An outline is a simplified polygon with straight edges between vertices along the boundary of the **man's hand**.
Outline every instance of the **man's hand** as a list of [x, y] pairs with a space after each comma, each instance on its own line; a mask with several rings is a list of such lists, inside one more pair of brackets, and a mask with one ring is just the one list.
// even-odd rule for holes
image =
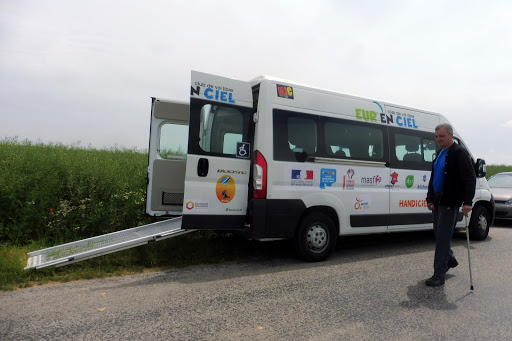
[[432, 203], [427, 203], [427, 208], [432, 211], [434, 210], [434, 204]]
[[463, 205], [462, 209], [464, 216], [468, 217], [468, 213], [472, 210], [472, 206], [468, 205]]

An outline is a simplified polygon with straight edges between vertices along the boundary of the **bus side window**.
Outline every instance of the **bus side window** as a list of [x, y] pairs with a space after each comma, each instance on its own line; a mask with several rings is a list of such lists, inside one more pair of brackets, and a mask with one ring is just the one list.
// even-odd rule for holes
[[324, 129], [324, 141], [326, 148], [326, 157], [343, 158], [361, 160], [384, 161], [384, 135], [382, 130], [371, 125], [362, 123], [345, 120], [330, 118], [325, 118]]
[[391, 138], [390, 140], [392, 153], [391, 158], [391, 165], [396, 168], [422, 170], [430, 170], [433, 158], [436, 153], [436, 145], [433, 133], [429, 133], [423, 131], [405, 130], [401, 128], [390, 128]]
[[316, 123], [313, 119], [297, 117], [288, 117], [287, 124], [288, 142], [290, 146], [294, 146], [292, 151], [301, 153], [304, 152], [310, 155], [316, 153], [317, 149], [317, 130]]
[[424, 161], [427, 162], [432, 163], [436, 153], [436, 145], [435, 140], [428, 139], [424, 138], [423, 141], [423, 145]]
[[317, 153], [318, 147], [317, 143], [318, 137], [318, 133], [317, 116], [282, 110], [278, 109], [274, 109], [273, 114], [273, 142], [274, 160], [285, 161], [297, 161], [302, 162], [306, 161], [308, 157], [313, 156]]
[[423, 160], [421, 153], [421, 140], [419, 136], [415, 136], [402, 134], [395, 134], [395, 154], [397, 159], [401, 161], [414, 162], [419, 162]]

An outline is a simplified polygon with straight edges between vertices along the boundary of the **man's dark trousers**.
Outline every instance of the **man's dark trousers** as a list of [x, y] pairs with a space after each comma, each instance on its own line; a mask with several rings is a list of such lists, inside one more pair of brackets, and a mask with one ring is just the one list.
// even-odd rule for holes
[[457, 207], [451, 207], [440, 205], [435, 205], [433, 212], [434, 227], [434, 231], [436, 238], [436, 245], [434, 261], [434, 274], [444, 276], [448, 270], [448, 263], [449, 259], [455, 258], [451, 246], [452, 237], [457, 220], [458, 212], [459, 211]]

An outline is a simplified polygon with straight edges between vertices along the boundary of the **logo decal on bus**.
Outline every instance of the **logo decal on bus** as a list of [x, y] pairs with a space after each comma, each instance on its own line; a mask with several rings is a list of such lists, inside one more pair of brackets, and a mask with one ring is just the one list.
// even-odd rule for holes
[[395, 172], [394, 172], [389, 176], [391, 176], [391, 180], [390, 181], [392, 185], [395, 185], [398, 181], [398, 176], [399, 174]]
[[354, 177], [355, 171], [352, 169], [348, 169], [347, 172], [347, 176], [344, 175], [343, 178], [343, 190], [354, 190], [355, 180], [353, 180], [353, 175]]
[[223, 86], [215, 86], [210, 84], [206, 85], [203, 83], [196, 82], [196, 88], [191, 86], [191, 91], [190, 95], [191, 97], [195, 95], [201, 97], [201, 87], [206, 87], [202, 93], [203, 97], [207, 99], [213, 100], [230, 103], [235, 103], [235, 100], [233, 98], [233, 89], [227, 88]]
[[414, 176], [412, 175], [408, 175], [405, 180], [405, 184], [407, 188], [412, 188], [414, 185]]
[[355, 108], [356, 118], [368, 122], [372, 122], [376, 123], [378, 122], [386, 124], [392, 124], [401, 127], [412, 128], [417, 129], [418, 127], [415, 121], [415, 117], [413, 114], [391, 110], [389, 110], [385, 114], [381, 105], [376, 101], [372, 102], [377, 105], [380, 109], [380, 113], [376, 112], [377, 111], [366, 110], [359, 108]]
[[417, 187], [419, 189], [428, 189], [428, 185], [426, 184], [427, 180], [427, 175], [423, 175], [422, 179], [423, 179], [424, 184], [418, 184]]
[[209, 205], [208, 201], [202, 200], [189, 200], [185, 205], [185, 207], [189, 210], [208, 210], [209, 206]]
[[236, 189], [235, 181], [231, 176], [227, 175], [224, 175], [217, 181], [216, 186], [216, 194], [218, 199], [223, 203], [227, 203], [231, 201], [235, 195]]
[[333, 184], [336, 183], [336, 170], [334, 169], [326, 169], [322, 168], [321, 171], [320, 187], [321, 189], [325, 189], [326, 184], [327, 186], [328, 187], [332, 187]]
[[313, 186], [314, 171], [312, 170], [302, 170], [292, 169], [291, 174], [291, 185], [294, 186]]
[[382, 178], [378, 175], [371, 177], [361, 177], [361, 181], [360, 181], [362, 185], [375, 185], [379, 184], [382, 180]]
[[288, 86], [280, 85], [276, 85], [277, 87], [277, 96], [282, 98], [293, 99], [294, 99], [293, 88]]
[[354, 209], [358, 210], [369, 209], [370, 207], [370, 201], [367, 197], [363, 196], [359, 196], [361, 197], [356, 197], [354, 205]]

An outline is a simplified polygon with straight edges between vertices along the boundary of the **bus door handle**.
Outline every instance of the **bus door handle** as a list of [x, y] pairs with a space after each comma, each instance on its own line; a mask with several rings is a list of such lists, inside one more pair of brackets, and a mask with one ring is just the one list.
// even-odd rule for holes
[[200, 158], [198, 162], [197, 168], [197, 172], [198, 176], [202, 177], [206, 177], [208, 173], [209, 169], [209, 164], [208, 159], [204, 158]]

